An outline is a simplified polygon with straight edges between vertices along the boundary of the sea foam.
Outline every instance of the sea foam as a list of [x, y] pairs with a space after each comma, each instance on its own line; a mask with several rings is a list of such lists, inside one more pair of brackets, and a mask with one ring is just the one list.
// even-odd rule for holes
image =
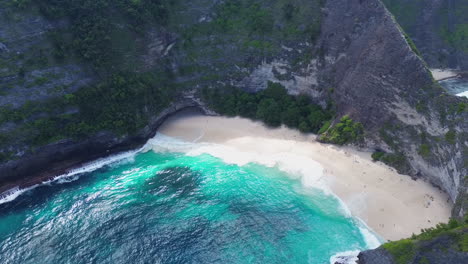
[[[84, 164], [83, 166], [69, 171], [65, 174], [59, 175], [50, 180], [23, 189], [17, 188], [12, 189], [0, 195], [0, 204], [12, 201], [22, 194], [35, 188], [41, 185], [56, 183], [57, 184], [65, 183], [77, 180], [82, 174], [91, 172], [112, 164], [119, 164], [120, 162], [133, 160], [136, 154], [152, 150], [156, 152], [176, 152], [183, 153], [190, 156], [198, 156], [203, 154], [207, 154], [221, 159], [226, 163], [241, 166], [251, 163], [255, 163], [269, 167], [276, 167], [290, 176], [300, 180], [302, 185], [308, 188], [314, 188], [319, 189], [327, 195], [333, 196], [341, 205], [342, 213], [347, 217], [352, 217], [351, 213], [344, 202], [331, 191], [326, 182], [323, 176], [323, 167], [317, 162], [307, 157], [286, 152], [282, 152], [271, 154], [241, 151], [233, 147], [219, 144], [207, 143], [188, 142], [180, 140], [158, 133], [155, 137], [151, 139], [140, 149], [133, 151], [124, 152]], [[368, 248], [374, 248], [380, 246], [380, 240], [374, 235], [363, 221], [355, 217], [358, 221], [360, 231], [366, 242]], [[334, 256], [342, 256], [340, 253]]]
[[[326, 195], [333, 196], [340, 204], [341, 213], [347, 217], [357, 219], [356, 223], [359, 227], [360, 232], [367, 244], [367, 248], [372, 249], [378, 247], [382, 242], [361, 219], [352, 215], [349, 209], [341, 199], [331, 191], [324, 177], [322, 165], [308, 157], [287, 152], [281, 152], [273, 154], [260, 153], [253, 151], [241, 151], [233, 147], [221, 144], [188, 142], [177, 139], [158, 133], [154, 138], [150, 139], [144, 148], [147, 151], [151, 149], [156, 152], [179, 152], [191, 156], [198, 156], [203, 154], [207, 154], [221, 159], [225, 163], [243, 166], [250, 163], [254, 163], [269, 167], [275, 167], [284, 172], [289, 176], [300, 180], [301, 184], [307, 188], [315, 188], [320, 190]], [[359, 251], [347, 251], [350, 252], [357, 252], [356, 256]]]
[[0, 194], [0, 204], [10, 202], [14, 200], [22, 194], [26, 192], [34, 189], [42, 185], [59, 184], [68, 183], [76, 180], [83, 174], [91, 172], [112, 164], [117, 164], [124, 161], [130, 161], [134, 158], [136, 154], [144, 150], [145, 147], [140, 148], [140, 149], [132, 151], [124, 152], [104, 158], [101, 158], [91, 162], [87, 163], [80, 167], [73, 169], [69, 170], [67, 173], [56, 176], [51, 179], [38, 184], [33, 185], [29, 187], [22, 189], [18, 187], [13, 188]]

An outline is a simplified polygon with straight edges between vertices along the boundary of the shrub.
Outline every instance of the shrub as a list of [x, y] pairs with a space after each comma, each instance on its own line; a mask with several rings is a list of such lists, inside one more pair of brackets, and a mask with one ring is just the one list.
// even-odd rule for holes
[[448, 131], [445, 135], [445, 139], [448, 143], [453, 144], [457, 143], [456, 142], [456, 132], [453, 130]]
[[269, 82], [267, 89], [254, 94], [249, 93], [236, 88], [225, 88], [221, 91], [214, 89], [202, 89], [202, 96], [207, 103], [216, 111], [221, 114], [232, 116], [238, 115], [244, 117], [261, 120], [270, 126], [276, 127], [282, 124], [292, 128], [297, 128], [302, 132], [313, 132], [315, 133], [329, 121], [333, 115], [331, 111], [322, 109], [321, 107], [310, 102], [310, 98], [304, 95], [296, 96], [288, 95], [286, 90], [281, 84], [277, 83]]
[[374, 152], [371, 156], [374, 161], [380, 161], [382, 158], [383, 157], [385, 156], [385, 153], [381, 151], [378, 151]]
[[421, 144], [418, 150], [418, 153], [423, 157], [427, 157], [429, 156], [431, 152], [430, 150], [430, 146], [426, 144]]
[[318, 132], [318, 134], [322, 134], [326, 132], [329, 128], [331, 124], [331, 121], [329, 120], [325, 122]]
[[403, 239], [405, 240], [396, 241], [387, 243], [383, 245], [383, 248], [387, 250], [393, 257], [396, 263], [399, 264], [405, 264], [410, 263], [410, 262], [414, 257], [416, 252], [414, 242], [409, 239]]
[[339, 123], [338, 123], [327, 131], [326, 133], [322, 135], [320, 139], [326, 142], [342, 145], [348, 143], [356, 141], [362, 138], [364, 131], [362, 124], [358, 122], [353, 121], [349, 116], [346, 115], [341, 118]]
[[466, 233], [464, 233], [461, 235], [460, 236], [458, 244], [460, 251], [464, 252], [468, 252], [468, 232]]

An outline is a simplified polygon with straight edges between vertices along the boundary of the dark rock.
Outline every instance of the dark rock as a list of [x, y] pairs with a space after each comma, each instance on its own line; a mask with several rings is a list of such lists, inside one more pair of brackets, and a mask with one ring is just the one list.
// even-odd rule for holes
[[391, 256], [387, 251], [382, 248], [360, 252], [358, 256], [358, 264], [394, 264], [393, 258]]

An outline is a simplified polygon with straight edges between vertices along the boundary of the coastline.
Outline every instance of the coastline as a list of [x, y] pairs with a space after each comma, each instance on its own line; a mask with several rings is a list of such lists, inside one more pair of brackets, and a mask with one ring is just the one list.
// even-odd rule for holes
[[[408, 176], [398, 174], [395, 170], [379, 162], [373, 162], [369, 153], [361, 152], [348, 147], [340, 147], [320, 143], [315, 140], [315, 135], [304, 135], [297, 131], [282, 127], [274, 129], [265, 127], [262, 123], [251, 121], [247, 119], [203, 115], [203, 110], [191, 107], [179, 109], [164, 117], [152, 134], [159, 133], [189, 142], [203, 142], [219, 144], [255, 155], [274, 155], [280, 153], [291, 153], [301, 158], [303, 162], [318, 163], [322, 170], [322, 175], [318, 180], [330, 187], [331, 191], [344, 203], [352, 215], [360, 219], [378, 234], [386, 240], [396, 240], [407, 237], [414, 233], [419, 233], [421, 229], [435, 226], [438, 222], [448, 222], [452, 205], [447, 195], [430, 184], [421, 180], [415, 181]], [[62, 162], [62, 167], [56, 167], [13, 184], [2, 186], [1, 195], [17, 187], [24, 189], [48, 182], [82, 167], [99, 158], [104, 159], [117, 154], [141, 147], [135, 144], [111, 150], [105, 155], [93, 155], [86, 160]], [[312, 186], [316, 183], [316, 179], [308, 183]], [[304, 176], [303, 181], [309, 180]]]
[[301, 177], [302, 183], [312, 187], [316, 184], [325, 184], [347, 207], [353, 216], [357, 217], [366, 223], [369, 227], [386, 240], [396, 240], [408, 237], [415, 233], [419, 233], [421, 229], [435, 226], [438, 222], [447, 222], [450, 216], [452, 205], [447, 195], [427, 182], [420, 180], [415, 181], [408, 176], [399, 174], [393, 169], [379, 162], [373, 162], [369, 153], [361, 152], [348, 147], [338, 147], [317, 142], [314, 135], [304, 135], [297, 131], [282, 127], [274, 129], [268, 128], [260, 123], [241, 118], [236, 118], [205, 116], [189, 111], [179, 113], [167, 119], [159, 128], [158, 132], [167, 136], [189, 142], [220, 144], [238, 153], [227, 157], [221, 152], [206, 150], [206, 153], [223, 159], [227, 162], [236, 163], [240, 165], [253, 161], [273, 166], [277, 165], [281, 170], [283, 163], [271, 164], [271, 158], [288, 158], [299, 171], [313, 173], [322, 170], [320, 177]]
[[449, 69], [430, 69], [431, 72], [434, 79], [434, 80], [439, 81], [440, 81], [453, 78], [457, 78], [461, 76], [461, 73], [455, 70]]
[[104, 131], [87, 139], [78, 141], [67, 139], [38, 148], [34, 153], [30, 153], [24, 156], [19, 159], [0, 164], [0, 200], [12, 190], [17, 188], [24, 189], [50, 181], [60, 175], [66, 174], [100, 158], [104, 158], [140, 148], [151, 138], [156, 134], [159, 127], [167, 118], [185, 109], [198, 109], [201, 113], [208, 114], [213, 114], [203, 104], [191, 97], [184, 98], [168, 107], [152, 118], [147, 126], [139, 131], [136, 135], [130, 136], [118, 136], [110, 132]]

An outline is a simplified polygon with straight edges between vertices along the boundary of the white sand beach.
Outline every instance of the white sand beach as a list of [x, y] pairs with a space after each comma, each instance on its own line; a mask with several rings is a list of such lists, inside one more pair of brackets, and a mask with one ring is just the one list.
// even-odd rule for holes
[[165, 135], [191, 142], [203, 142], [220, 144], [238, 152], [236, 156], [224, 157], [222, 153], [206, 151], [210, 154], [224, 159], [228, 162], [243, 164], [253, 161], [271, 165], [265, 161], [274, 159], [278, 161], [278, 167], [282, 170], [282, 161], [290, 161], [289, 168], [293, 167], [303, 174], [301, 180], [306, 185], [324, 184], [347, 205], [352, 215], [358, 217], [383, 238], [389, 240], [396, 240], [407, 237], [414, 233], [419, 233], [421, 229], [431, 227], [440, 222], [447, 222], [450, 215], [452, 204], [444, 193], [422, 180], [414, 181], [408, 176], [398, 174], [395, 170], [379, 162], [372, 162], [371, 153], [359, 152], [350, 148], [342, 148], [317, 142], [314, 135], [304, 135], [297, 131], [286, 128], [270, 129], [260, 123], [241, 118], [233, 118], [206, 116], [191, 112], [182, 112], [170, 118], [160, 127], [159, 132]]
[[435, 80], [438, 81], [451, 78], [457, 77], [459, 73], [456, 71], [448, 69], [432, 69], [430, 70]]

